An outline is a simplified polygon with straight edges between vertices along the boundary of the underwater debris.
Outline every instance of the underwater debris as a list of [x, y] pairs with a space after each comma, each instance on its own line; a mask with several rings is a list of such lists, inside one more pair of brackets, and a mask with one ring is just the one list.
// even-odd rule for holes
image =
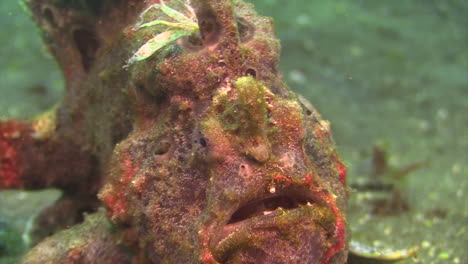
[[387, 248], [377, 247], [373, 247], [366, 245], [364, 245], [356, 241], [351, 241], [349, 244], [349, 249], [351, 253], [348, 262], [350, 264], [369, 264], [373, 263], [376, 264], [393, 263], [402, 260], [407, 259], [416, 255], [420, 248], [416, 247], [406, 249], [402, 249], [398, 250]]
[[397, 215], [409, 210], [410, 206], [404, 193], [405, 178], [413, 171], [422, 168], [426, 166], [426, 162], [415, 162], [399, 168], [393, 168], [388, 165], [388, 156], [381, 146], [374, 146], [372, 153], [370, 180], [365, 182], [351, 184], [352, 188], [360, 192], [364, 192], [387, 193], [386, 197], [370, 200], [373, 204], [372, 213], [376, 215]]

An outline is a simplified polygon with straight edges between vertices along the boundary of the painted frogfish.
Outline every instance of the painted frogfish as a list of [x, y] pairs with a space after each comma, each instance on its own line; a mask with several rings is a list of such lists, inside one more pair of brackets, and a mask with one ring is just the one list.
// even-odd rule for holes
[[345, 263], [347, 258], [346, 199], [346, 168], [338, 157], [328, 124], [307, 101], [287, 88], [278, 69], [280, 47], [273, 31], [273, 19], [259, 16], [252, 5], [239, 0], [148, 1], [136, 0], [67, 1], [63, 0], [25, 0], [25, 4], [39, 27], [46, 45], [57, 60], [66, 80], [65, 95], [60, 105], [32, 120], [1, 120], [0, 125], [0, 189], [26, 189], [59, 188], [64, 196], [36, 219], [39, 230], [53, 224], [56, 230], [64, 229], [42, 240], [23, 257], [22, 263], [281, 263], [333, 264]]

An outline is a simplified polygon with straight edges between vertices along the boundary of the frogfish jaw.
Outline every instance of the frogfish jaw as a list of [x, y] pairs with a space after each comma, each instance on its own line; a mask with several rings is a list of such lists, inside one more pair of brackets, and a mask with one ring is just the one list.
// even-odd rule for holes
[[343, 217], [337, 209], [332, 196], [327, 196], [325, 189], [318, 192], [306, 183], [307, 175], [302, 182], [284, 182], [275, 190], [262, 191], [251, 199], [238, 203], [223, 202], [225, 214], [217, 214], [221, 216], [203, 230], [208, 236], [207, 250], [216, 262], [223, 263], [306, 263], [310, 264], [345, 263], [346, 254], [345, 249]]

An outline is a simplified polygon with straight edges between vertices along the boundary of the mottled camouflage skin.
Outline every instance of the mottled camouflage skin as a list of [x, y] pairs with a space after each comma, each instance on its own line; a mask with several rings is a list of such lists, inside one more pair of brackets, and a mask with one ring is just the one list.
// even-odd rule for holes
[[[180, 39], [158, 51], [148, 59], [127, 65], [132, 54], [150, 38], [167, 29], [163, 25], [137, 30], [133, 29], [142, 11], [158, 1], [88, 1], [30, 0], [26, 3], [43, 32], [44, 38], [63, 70], [67, 84], [65, 99], [57, 109], [32, 121], [4, 121], [0, 123], [0, 187], [31, 189], [57, 187], [64, 190], [64, 200], [71, 204], [79, 204], [75, 211], [93, 211], [98, 206], [97, 195], [107, 211], [106, 215], [101, 211], [89, 216], [83, 223], [48, 238], [39, 244], [23, 258], [23, 263], [336, 263], [346, 263], [345, 205], [346, 201], [345, 170], [335, 151], [328, 125], [306, 101], [287, 89], [278, 70], [279, 44], [273, 33], [272, 20], [257, 15], [252, 6], [241, 1], [194, 0], [191, 5], [195, 10], [201, 33]], [[144, 20], [168, 19], [158, 8], [145, 13]], [[173, 0], [165, 4], [183, 13], [183, 3]]]

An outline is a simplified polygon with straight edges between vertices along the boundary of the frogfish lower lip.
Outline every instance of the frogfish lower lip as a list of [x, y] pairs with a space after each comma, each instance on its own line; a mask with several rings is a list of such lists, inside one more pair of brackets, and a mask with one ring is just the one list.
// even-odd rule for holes
[[[232, 258], [234, 254], [247, 248], [259, 247], [259, 244], [264, 244], [273, 243], [272, 241], [265, 243], [265, 239], [275, 240], [278, 237], [290, 237], [293, 243], [309, 243], [306, 241], [300, 241], [302, 238], [301, 233], [309, 229], [318, 232], [317, 230], [324, 230], [330, 228], [320, 226], [324, 219], [333, 219], [333, 214], [330, 209], [319, 205], [312, 199], [302, 195], [296, 195], [286, 194], [284, 195], [279, 195], [249, 202], [242, 206], [233, 213], [227, 223], [214, 238], [211, 242], [211, 251], [216, 260], [222, 263], [226, 263]], [[268, 254], [267, 250], [274, 250], [267, 248], [262, 248], [262, 254]], [[268, 231], [268, 235], [264, 234]]]

